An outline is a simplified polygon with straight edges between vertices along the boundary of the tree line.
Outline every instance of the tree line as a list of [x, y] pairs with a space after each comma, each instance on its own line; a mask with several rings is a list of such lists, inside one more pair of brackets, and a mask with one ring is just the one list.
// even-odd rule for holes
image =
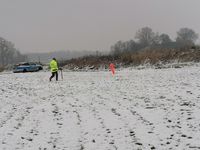
[[174, 62], [174, 61], [179, 62], [189, 62], [191, 61], [196, 62], [200, 62], [200, 46], [195, 45], [195, 43], [198, 38], [198, 34], [193, 30], [189, 28], [182, 28], [177, 31], [177, 37], [173, 41], [169, 35], [164, 33], [160, 34], [155, 32], [149, 27], [143, 27], [136, 32], [135, 36], [135, 40], [124, 41], [120, 41], [116, 42], [112, 47], [111, 45], [110, 53], [107, 55], [92, 55], [66, 61], [64, 61], [62, 65], [67, 67], [69, 69], [77, 69], [91, 68], [95, 69], [102, 68], [108, 68], [108, 64], [115, 63], [117, 67], [120, 66], [141, 65], [142, 64], [151, 64], [157, 66], [162, 64]]
[[177, 36], [175, 40], [173, 41], [168, 34], [164, 33], [161, 34], [154, 32], [153, 31], [151, 28], [147, 27], [143, 27], [136, 32], [135, 39], [137, 40], [133, 40], [125, 41], [126, 42], [119, 41], [112, 46], [111, 47], [111, 54], [114, 55], [120, 55], [121, 53], [132, 52], [136, 52], [140, 50], [148, 48], [150, 49], [154, 48], [167, 49], [178, 49], [182, 48], [195, 46], [195, 43], [198, 38], [198, 34], [192, 29], [188, 28], [182, 28], [178, 31], [177, 32]]
[[[106, 59], [112, 58], [112, 60], [115, 59], [122, 59], [126, 61], [129, 60], [131, 63], [137, 59], [133, 57], [137, 54], [133, 52], [140, 52], [143, 50], [147, 49], [160, 50], [159, 55], [163, 54], [165, 49], [171, 50], [173, 49], [178, 50], [182, 48], [188, 49], [186, 48], [196, 47], [195, 43], [198, 38], [198, 34], [192, 29], [188, 28], [181, 28], [181, 29], [177, 31], [177, 37], [173, 41], [168, 34], [155, 32], [150, 28], [148, 27], [143, 27], [136, 32], [135, 36], [135, 40], [124, 41], [120, 41], [116, 42], [113, 46], [111, 46], [110, 54]], [[13, 43], [4, 39], [4, 38], [0, 37], [0, 67], [5, 66], [9, 64], [13, 64], [27, 60], [27, 56], [26, 55], [22, 55], [15, 47]], [[147, 54], [149, 55], [151, 51], [147, 53], [146, 52], [145, 57], [144, 56], [144, 54], [142, 54], [144, 58], [145, 60]], [[137, 55], [137, 57], [141, 57], [141, 55]], [[99, 57], [101, 56], [100, 54]]]
[[24, 61], [26, 60], [26, 56], [21, 54], [20, 51], [15, 48], [13, 43], [4, 39], [5, 38], [0, 37], [0, 66], [3, 67], [8, 65], [9, 64], [13, 64]]

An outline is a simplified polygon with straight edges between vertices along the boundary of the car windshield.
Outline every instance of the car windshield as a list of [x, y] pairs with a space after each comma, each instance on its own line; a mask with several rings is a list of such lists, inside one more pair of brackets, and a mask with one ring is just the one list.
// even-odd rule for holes
[[18, 64], [21, 65], [29, 65], [29, 63], [20, 63], [22, 64]]
[[36, 63], [31, 62], [28, 64], [32, 65], [36, 65]]

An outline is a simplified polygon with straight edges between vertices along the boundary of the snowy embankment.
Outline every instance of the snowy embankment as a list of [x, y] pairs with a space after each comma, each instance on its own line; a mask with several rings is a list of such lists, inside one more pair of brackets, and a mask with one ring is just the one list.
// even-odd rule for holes
[[131, 70], [127, 69], [117, 72], [114, 77], [108, 72], [64, 72], [64, 80], [49, 82], [48, 79], [51, 73], [47, 72], [28, 73], [10, 74], [0, 74], [0, 149], [11, 150], [17, 149], [22, 150], [49, 150], [53, 149], [58, 150], [123, 150], [146, 149], [200, 149], [200, 67], [186, 67], [179, 69], [159, 69]]

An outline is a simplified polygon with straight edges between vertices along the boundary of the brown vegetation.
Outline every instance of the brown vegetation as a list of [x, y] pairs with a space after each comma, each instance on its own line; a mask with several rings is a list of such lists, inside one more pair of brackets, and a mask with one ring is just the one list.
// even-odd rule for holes
[[3, 72], [4, 71], [4, 67], [0, 66], [0, 72]]
[[109, 65], [111, 62], [116, 64], [116, 66], [120, 65], [121, 66], [139, 65], [147, 63], [154, 65], [161, 63], [166, 64], [164, 63], [169, 63], [176, 60], [176, 61], [181, 62], [188, 62], [192, 61], [195, 62], [199, 62], [200, 60], [200, 49], [196, 49], [194, 48], [192, 49], [178, 49], [180, 50], [174, 49], [146, 49], [135, 52], [129, 53], [131, 52], [125, 52], [115, 56], [110, 55], [106, 56], [90, 56], [73, 59], [66, 61], [61, 64], [61, 66], [64, 66], [69, 69], [73, 69], [75, 68], [82, 69], [87, 67], [90, 69], [98, 69], [102, 67], [106, 69], [107, 69]]

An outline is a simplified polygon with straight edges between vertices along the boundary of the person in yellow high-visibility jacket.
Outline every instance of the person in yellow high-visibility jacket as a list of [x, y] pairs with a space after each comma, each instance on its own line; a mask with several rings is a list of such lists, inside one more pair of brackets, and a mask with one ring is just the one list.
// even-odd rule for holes
[[56, 75], [56, 81], [58, 81], [58, 66], [56, 58], [53, 58], [50, 62], [50, 69], [52, 74], [50, 78], [49, 77], [50, 82], [55, 75]]

